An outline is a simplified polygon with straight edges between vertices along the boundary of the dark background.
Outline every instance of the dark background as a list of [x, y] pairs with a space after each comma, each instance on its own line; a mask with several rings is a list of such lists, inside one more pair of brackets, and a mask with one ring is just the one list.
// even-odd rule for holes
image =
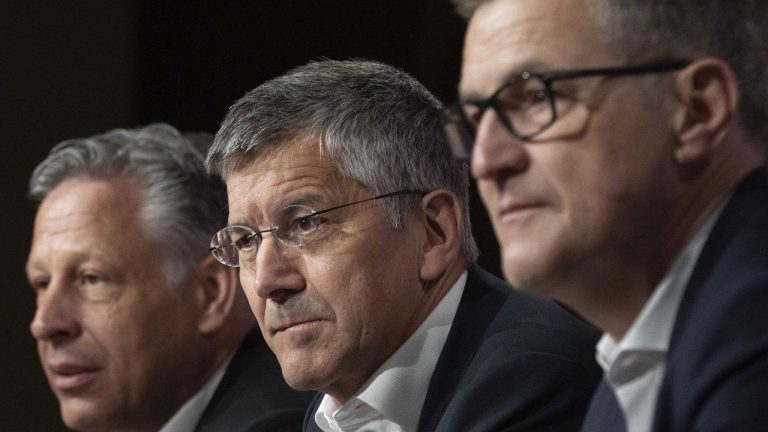
[[[0, 416], [0, 431], [63, 431], [55, 399], [47, 387], [28, 328], [34, 309], [34, 299], [23, 274], [35, 208], [25, 197], [27, 181], [33, 168], [56, 142], [69, 138], [87, 136], [118, 127], [132, 127], [155, 121], [168, 122], [179, 128], [214, 132], [230, 104], [260, 83], [308, 61], [325, 57], [333, 59], [366, 58], [393, 64], [412, 74], [447, 104], [454, 99], [459, 70], [464, 23], [453, 12], [448, 0], [313, 0], [190, 1], [134, 0], [81, 1], [1, 0], [0, 5], [0, 131], [3, 142], [2, 274], [6, 282], [0, 314], [4, 338], [0, 364], [2, 400]], [[482, 254], [481, 265], [498, 274], [498, 251], [480, 202], [473, 196], [473, 219]]]

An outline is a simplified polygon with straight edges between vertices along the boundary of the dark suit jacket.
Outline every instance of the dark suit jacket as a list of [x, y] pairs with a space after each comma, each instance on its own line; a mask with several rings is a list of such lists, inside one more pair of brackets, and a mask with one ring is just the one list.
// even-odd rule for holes
[[313, 393], [294, 391], [284, 381], [279, 364], [264, 340], [257, 327], [247, 335], [229, 365], [211, 400], [205, 410], [195, 430], [197, 432], [288, 432], [300, 431], [302, 418]]
[[[685, 292], [675, 322], [667, 358], [666, 372], [661, 386], [654, 419], [654, 431], [768, 431], [768, 176], [761, 170], [753, 173], [739, 186], [719, 217], [703, 249]], [[589, 418], [608, 410], [607, 396], [604, 392], [595, 396]], [[621, 428], [589, 428], [590, 431], [613, 431]]]
[[[571, 315], [552, 302], [533, 298], [515, 291], [505, 283], [473, 265], [469, 270], [467, 283], [451, 329], [431, 380], [419, 423], [419, 432], [438, 431], [474, 432], [485, 431], [573, 431], [579, 428], [590, 397], [600, 377], [600, 372], [594, 361], [594, 348], [599, 335], [597, 331]], [[320, 431], [313, 418], [323, 395], [317, 395], [304, 420], [304, 431]]]

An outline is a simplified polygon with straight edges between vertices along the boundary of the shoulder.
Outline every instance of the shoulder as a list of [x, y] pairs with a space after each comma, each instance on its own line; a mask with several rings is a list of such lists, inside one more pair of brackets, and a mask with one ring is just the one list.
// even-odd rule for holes
[[505, 283], [496, 279], [495, 284], [502, 283], [505, 297], [494, 317], [485, 330], [476, 357], [477, 361], [484, 361], [493, 357], [512, 358], [519, 355], [533, 354], [560, 357], [565, 360], [590, 366], [594, 364], [594, 348], [601, 334], [597, 329], [571, 313], [553, 301], [535, 297], [517, 291]]
[[[599, 335], [597, 330], [571, 315], [553, 302], [535, 298], [516, 292], [503, 282], [475, 270], [469, 279], [467, 288], [470, 293], [486, 290], [504, 290], [491, 296], [502, 296], [465, 365], [455, 362], [450, 369], [437, 369], [434, 379], [457, 380], [451, 401], [447, 402], [438, 430], [578, 430], [592, 393], [602, 375], [594, 360], [594, 348]], [[450, 344], [462, 336], [460, 328], [446, 346], [445, 357], [462, 356], [454, 352], [467, 348], [466, 344]], [[465, 321], [455, 322], [456, 326], [473, 326]], [[482, 415], [477, 412], [477, 406], [483, 406]]]
[[666, 375], [660, 394], [660, 406], [674, 407], [675, 412], [660, 410], [661, 422], [682, 422], [684, 428], [695, 428], [695, 424], [710, 424], [709, 430], [719, 423], [726, 429], [738, 430], [743, 424], [738, 422], [768, 421], [768, 387], [758, 383], [768, 383], [768, 275], [768, 189], [763, 172], [752, 175], [740, 186], [724, 209], [703, 249], [687, 287], [676, 318], [668, 355]]
[[706, 349], [743, 346], [768, 346], [768, 332], [754, 330], [768, 326], [768, 187], [762, 174], [747, 179], [735, 193], [721, 214], [705, 244], [688, 284], [677, 315], [669, 351], [692, 350], [686, 356], [699, 352], [710, 358], [718, 352]]

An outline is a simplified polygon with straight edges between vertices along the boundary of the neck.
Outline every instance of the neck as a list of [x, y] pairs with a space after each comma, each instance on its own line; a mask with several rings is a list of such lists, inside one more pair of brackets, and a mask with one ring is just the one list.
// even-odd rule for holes
[[414, 333], [424, 322], [435, 309], [466, 269], [462, 259], [457, 259], [449, 266], [435, 279], [422, 282], [421, 287], [422, 297], [417, 308], [410, 312], [407, 317], [407, 323], [402, 327], [402, 331], [396, 339], [400, 342], [392, 345], [392, 349], [380, 357], [380, 362], [365, 370], [356, 370], [354, 375], [347, 376], [342, 380], [335, 382], [333, 386], [320, 390], [333, 398], [341, 406], [354, 396], [386, 360], [396, 352]]
[[728, 154], [720, 154], [693, 178], [684, 180], [672, 187], [675, 191], [667, 211], [659, 210], [663, 215], [659, 223], [634, 239], [635, 243], [595, 261], [581, 269], [581, 276], [562, 282], [566, 289], [558, 288], [557, 292], [566, 293], [567, 297], [559, 299], [617, 340], [621, 340], [676, 259], [704, 224], [716, 206], [721, 203], [739, 182], [762, 163], [763, 157], [756, 152], [735, 151], [731, 147]]

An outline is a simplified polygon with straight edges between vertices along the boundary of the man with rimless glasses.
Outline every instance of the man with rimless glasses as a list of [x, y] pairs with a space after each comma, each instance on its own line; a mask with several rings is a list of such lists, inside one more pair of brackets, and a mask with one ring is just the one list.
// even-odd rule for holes
[[552, 430], [571, 431], [578, 428], [600, 374], [591, 357], [597, 333], [554, 303], [522, 295], [473, 264], [477, 254], [468, 219], [468, 174], [465, 162], [454, 160], [443, 139], [440, 124], [441, 106], [420, 83], [399, 70], [377, 63], [358, 61], [325, 61], [307, 64], [260, 86], [235, 103], [224, 120], [207, 159], [208, 166], [227, 180], [230, 223], [213, 237], [210, 250], [223, 265], [239, 266], [242, 285], [268, 344], [276, 354], [286, 380], [293, 388], [319, 391], [304, 420], [305, 431], [449, 431]]
[[444, 113], [445, 134], [457, 158], [471, 158], [471, 169], [501, 245], [504, 276], [517, 288], [561, 301], [606, 332], [597, 346], [597, 361], [604, 370], [604, 380], [593, 398], [584, 431], [763, 431], [768, 423], [768, 198], [768, 181], [764, 169], [768, 123], [768, 1], [748, 0], [454, 0], [462, 14], [470, 19], [466, 36], [458, 106]]

